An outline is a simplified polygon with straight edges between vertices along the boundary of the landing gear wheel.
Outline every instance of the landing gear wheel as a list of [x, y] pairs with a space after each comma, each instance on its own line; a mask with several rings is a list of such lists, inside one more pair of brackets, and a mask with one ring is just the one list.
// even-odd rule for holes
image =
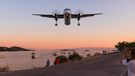
[[78, 23], [78, 26], [80, 26], [80, 23]]
[[58, 26], [58, 24], [55, 24], [55, 26]]

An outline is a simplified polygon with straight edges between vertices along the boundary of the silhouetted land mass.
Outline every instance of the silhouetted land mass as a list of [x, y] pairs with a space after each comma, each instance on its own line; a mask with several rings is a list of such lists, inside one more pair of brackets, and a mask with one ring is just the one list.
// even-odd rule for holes
[[0, 51], [4, 52], [5, 51], [34, 51], [36, 50], [27, 49], [20, 47], [14, 46], [9, 48], [7, 47], [1, 47], [0, 45]]
[[63, 49], [61, 50], [59, 51], [74, 51], [76, 50], [65, 49]]
[[134, 42], [130, 42], [124, 41], [122, 42], [118, 42], [117, 45], [114, 46], [117, 48], [119, 49], [117, 50], [124, 51], [125, 46], [126, 47], [130, 49], [134, 47], [135, 47], [135, 40]]

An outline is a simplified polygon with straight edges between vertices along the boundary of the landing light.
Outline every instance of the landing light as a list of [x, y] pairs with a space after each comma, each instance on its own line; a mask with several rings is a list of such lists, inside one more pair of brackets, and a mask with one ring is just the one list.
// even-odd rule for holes
[[82, 14], [79, 15], [82, 16]]
[[68, 13], [65, 15], [68, 16]]
[[55, 16], [55, 14], [52, 15]]

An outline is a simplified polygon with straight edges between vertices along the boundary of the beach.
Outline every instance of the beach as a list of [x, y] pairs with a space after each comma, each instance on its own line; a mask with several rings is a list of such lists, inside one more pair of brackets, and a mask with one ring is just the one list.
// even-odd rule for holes
[[[53, 55], [52, 56], [53, 52], [57, 52], [59, 57], [61, 55], [63, 55], [67, 57], [72, 54], [74, 52], [72, 51], [65, 51], [65, 54], [60, 53], [63, 52], [58, 50], [59, 51], [34, 51], [36, 56], [38, 56], [38, 58], [36, 59], [31, 59], [31, 55], [32, 51], [28, 51], [12, 52], [0, 52], [0, 56], [1, 55], [5, 56], [5, 58], [0, 58], [0, 67], [2, 67], [8, 65], [11, 71], [24, 70], [28, 69], [32, 69], [36, 67], [37, 68], [44, 67], [46, 65], [46, 61], [49, 60], [50, 62], [51, 67], [53, 65], [54, 65], [55, 58], [58, 56], [54, 56]], [[88, 53], [89, 54], [94, 54], [96, 52], [103, 52], [101, 51], [75, 51], [81, 56], [86, 57]], [[68, 53], [70, 52], [70, 54]]]
[[119, 76], [125, 71], [126, 67], [120, 64], [119, 61], [122, 54], [112, 54], [110, 55], [100, 55], [93, 58], [86, 59], [79, 61], [77, 61], [69, 63], [59, 64], [61, 65], [56, 65], [49, 67], [45, 67], [34, 69], [25, 70], [21, 71], [17, 71], [8, 73], [0, 74], [0, 76], [85, 76], [83, 75], [87, 76], [91, 76], [89, 75], [96, 76]]

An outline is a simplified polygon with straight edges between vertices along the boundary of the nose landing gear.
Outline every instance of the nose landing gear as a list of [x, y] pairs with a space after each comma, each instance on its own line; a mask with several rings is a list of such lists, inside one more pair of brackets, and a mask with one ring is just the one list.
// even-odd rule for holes
[[56, 23], [55, 26], [58, 26], [57, 21], [56, 19]]
[[80, 26], [79, 19], [78, 21], [78, 26]]
[[78, 23], [78, 26], [80, 26], [80, 23]]
[[58, 26], [58, 24], [55, 24], [55, 26]]

